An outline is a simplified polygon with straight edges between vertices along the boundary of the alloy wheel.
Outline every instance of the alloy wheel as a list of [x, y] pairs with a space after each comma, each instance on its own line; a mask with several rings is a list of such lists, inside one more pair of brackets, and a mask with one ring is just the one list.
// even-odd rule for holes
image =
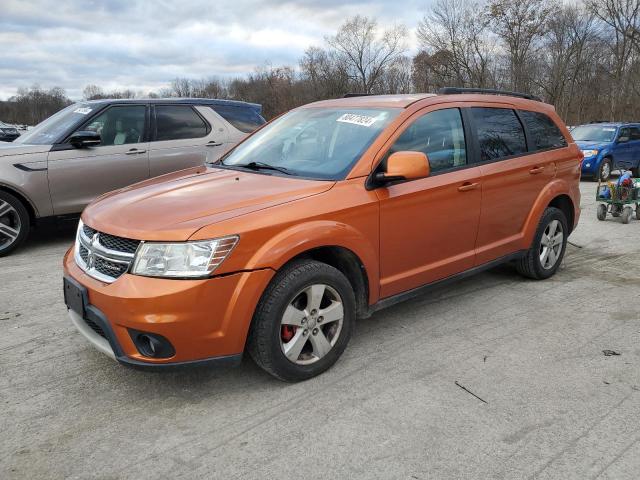
[[548, 270], [554, 267], [560, 255], [562, 248], [563, 248], [564, 236], [562, 224], [557, 220], [552, 220], [547, 226], [543, 233], [540, 245], [539, 255], [541, 264], [544, 269]]
[[281, 320], [280, 342], [283, 353], [292, 362], [299, 365], [306, 365], [316, 362], [326, 356], [338, 340], [344, 321], [344, 308], [342, 299], [336, 290], [327, 284], [313, 284], [296, 294], [285, 310]]
[[22, 225], [18, 211], [9, 203], [1, 199], [0, 200], [0, 250], [7, 248], [13, 244], [18, 239]]

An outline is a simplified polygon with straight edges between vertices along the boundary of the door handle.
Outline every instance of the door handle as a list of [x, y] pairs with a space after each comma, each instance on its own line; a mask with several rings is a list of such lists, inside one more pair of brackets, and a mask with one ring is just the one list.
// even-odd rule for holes
[[211, 147], [221, 146], [223, 144], [214, 140], [207, 142], [206, 146]]
[[134, 155], [139, 154], [146, 153], [146, 150], [141, 150], [134, 148], [132, 148], [125, 153], [128, 155]]
[[543, 172], [545, 168], [544, 166], [539, 166], [541, 167], [536, 166], [529, 171], [530, 174], [538, 174]]
[[479, 183], [475, 183], [465, 182], [464, 184], [458, 187], [458, 191], [463, 192], [470, 191], [476, 189], [479, 185]]

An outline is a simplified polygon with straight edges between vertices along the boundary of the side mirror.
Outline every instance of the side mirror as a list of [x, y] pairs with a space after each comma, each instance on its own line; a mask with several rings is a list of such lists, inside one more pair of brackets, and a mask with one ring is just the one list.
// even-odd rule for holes
[[90, 131], [80, 131], [73, 133], [69, 139], [69, 143], [76, 148], [85, 148], [98, 145], [101, 143], [101, 139], [100, 135], [96, 132]]
[[408, 151], [401, 151], [392, 154], [387, 160], [387, 167], [386, 172], [381, 172], [376, 174], [376, 180], [382, 184], [400, 180], [409, 180], [428, 177], [430, 173], [430, 165], [427, 155], [422, 152]]
[[622, 136], [618, 138], [618, 143], [625, 143], [629, 141], [630, 137], [628, 136]]

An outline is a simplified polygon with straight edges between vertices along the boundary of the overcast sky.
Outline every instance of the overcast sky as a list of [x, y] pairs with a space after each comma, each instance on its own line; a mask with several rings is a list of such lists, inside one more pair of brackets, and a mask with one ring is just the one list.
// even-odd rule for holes
[[[45, 88], [61, 86], [72, 99], [79, 99], [85, 86], [92, 83], [107, 89], [126, 88], [146, 92], [164, 87], [175, 77], [239, 76], [267, 63], [297, 66], [297, 61], [309, 45], [322, 45], [325, 34], [333, 34], [346, 18], [358, 13], [377, 18], [381, 26], [403, 23], [413, 30], [425, 11], [426, 0], [313, 1], [249, 0], [200, 1], [170, 0], [141, 1], [125, 0], [82, 1], [78, 0], [2, 0], [0, 6], [0, 100], [15, 94], [18, 87], [38, 84]], [[409, 46], [415, 43], [412, 35]]]

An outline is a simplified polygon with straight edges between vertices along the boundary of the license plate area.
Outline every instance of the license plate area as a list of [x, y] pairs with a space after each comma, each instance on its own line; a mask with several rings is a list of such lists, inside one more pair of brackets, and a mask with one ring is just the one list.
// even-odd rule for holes
[[64, 293], [64, 297], [67, 307], [79, 315], [84, 318], [85, 314], [85, 310], [84, 293], [82, 289], [74, 283], [68, 279], [64, 277], [63, 283]]

